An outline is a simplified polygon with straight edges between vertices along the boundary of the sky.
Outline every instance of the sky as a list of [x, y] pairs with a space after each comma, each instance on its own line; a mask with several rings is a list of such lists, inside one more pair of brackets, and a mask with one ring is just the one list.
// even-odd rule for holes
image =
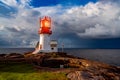
[[120, 0], [0, 0], [0, 47], [34, 47], [38, 41], [39, 39], [38, 28], [39, 30], [39, 19], [40, 17], [49, 16], [52, 18], [52, 29], [53, 33], [51, 36], [52, 39], [54, 39], [58, 40], [59, 46], [60, 48], [62, 44], [64, 44], [66, 48], [120, 48]]

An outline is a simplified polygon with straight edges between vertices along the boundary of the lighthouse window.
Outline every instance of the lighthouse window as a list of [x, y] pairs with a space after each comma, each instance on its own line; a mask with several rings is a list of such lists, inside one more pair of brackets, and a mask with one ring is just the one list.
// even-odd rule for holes
[[50, 48], [53, 50], [54, 50], [54, 48]]

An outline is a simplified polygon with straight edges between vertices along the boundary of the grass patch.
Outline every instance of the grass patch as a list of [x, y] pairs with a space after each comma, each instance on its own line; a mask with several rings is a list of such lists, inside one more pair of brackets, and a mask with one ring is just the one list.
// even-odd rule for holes
[[35, 70], [31, 64], [21, 63], [11, 63], [7, 64], [0, 64], [0, 80], [67, 80], [66, 75], [63, 73], [59, 73], [45, 72], [39, 72]]

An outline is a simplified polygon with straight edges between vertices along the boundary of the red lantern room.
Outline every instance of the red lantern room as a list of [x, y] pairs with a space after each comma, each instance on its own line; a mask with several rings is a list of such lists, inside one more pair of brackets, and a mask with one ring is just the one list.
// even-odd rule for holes
[[52, 33], [51, 28], [51, 18], [46, 16], [44, 18], [40, 19], [40, 28], [38, 32], [40, 34], [51, 34]]

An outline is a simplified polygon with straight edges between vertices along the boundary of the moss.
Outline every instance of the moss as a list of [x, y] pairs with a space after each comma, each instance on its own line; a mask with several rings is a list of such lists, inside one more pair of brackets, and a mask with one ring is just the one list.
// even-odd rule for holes
[[0, 64], [0, 80], [67, 80], [66, 75], [64, 73], [60, 73], [46, 72], [39, 72], [35, 70], [31, 64], [19, 63], [11, 63], [7, 64]]

